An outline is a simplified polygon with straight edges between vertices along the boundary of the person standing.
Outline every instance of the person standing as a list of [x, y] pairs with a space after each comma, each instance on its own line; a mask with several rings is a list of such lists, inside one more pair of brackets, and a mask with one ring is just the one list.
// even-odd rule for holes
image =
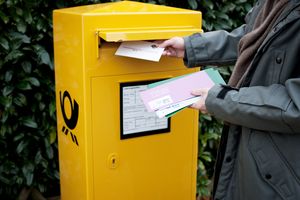
[[259, 0], [245, 18], [245, 24], [229, 33], [223, 30], [208, 32], [202, 34], [198, 33], [185, 37], [175, 37], [162, 42], [159, 46], [165, 48], [163, 55], [182, 58], [187, 67], [193, 67], [203, 65], [213, 65], [217, 66], [235, 64], [234, 69], [227, 85], [216, 85], [209, 89], [195, 89], [192, 94], [202, 96], [201, 100], [190, 106], [204, 113], [208, 113], [224, 121], [224, 126], [219, 147], [214, 176], [213, 199], [220, 200], [300, 200], [300, 194], [300, 19], [300, 0]]

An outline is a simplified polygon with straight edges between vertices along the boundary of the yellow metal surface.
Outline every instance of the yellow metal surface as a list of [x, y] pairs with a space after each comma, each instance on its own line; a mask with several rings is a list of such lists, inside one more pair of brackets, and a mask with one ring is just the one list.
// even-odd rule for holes
[[119, 30], [104, 30], [98, 31], [98, 35], [106, 41], [111, 42], [129, 41], [140, 40], [150, 40], [161, 39], [162, 37], [169, 38], [175, 35], [178, 36], [185, 36], [191, 33], [196, 32], [200, 32], [200, 30], [198, 29], [187, 27], [181, 28], [176, 28], [172, 27], [174, 28], [166, 28], [146, 29], [137, 29], [123, 30], [125, 29]]
[[121, 199], [132, 200], [194, 200], [196, 193], [197, 144], [198, 122], [198, 113], [191, 109], [185, 109], [170, 119], [170, 132], [127, 139], [120, 139], [120, 113], [121, 107], [120, 84], [124, 83], [156, 80], [173, 77], [199, 70], [199, 68], [189, 69], [185, 68], [181, 59], [163, 57], [159, 62], [154, 62], [115, 56], [114, 54], [121, 42], [117, 41], [135, 40], [167, 39], [174, 36], [182, 36], [201, 31], [201, 12], [134, 2], [125, 1], [123, 2], [99, 4], [58, 10], [54, 11], [54, 38], [57, 117], [61, 187], [61, 200], [68, 200], [74, 199], [83, 200], [117, 200]]

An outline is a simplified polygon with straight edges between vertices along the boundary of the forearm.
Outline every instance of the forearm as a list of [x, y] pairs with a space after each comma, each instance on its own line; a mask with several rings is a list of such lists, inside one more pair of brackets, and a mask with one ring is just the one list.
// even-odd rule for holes
[[206, 100], [206, 105], [208, 112], [215, 116], [215, 117], [234, 124], [260, 130], [287, 133], [300, 133], [300, 110], [299, 112], [300, 100], [297, 90], [293, 90], [292, 92], [295, 98], [291, 98], [291, 87], [275, 84], [268, 87], [257, 86], [255, 87], [241, 88], [239, 91], [233, 90], [228, 91], [223, 97], [219, 93], [223, 90], [222, 86], [216, 86], [211, 89]]
[[237, 49], [238, 43], [240, 39], [245, 33], [245, 25], [244, 25], [230, 32], [224, 31], [214, 31], [201, 34], [195, 34], [184, 38], [185, 49], [185, 53], [184, 62], [187, 67], [193, 67], [203, 65], [225, 65], [234, 64], [237, 58]]

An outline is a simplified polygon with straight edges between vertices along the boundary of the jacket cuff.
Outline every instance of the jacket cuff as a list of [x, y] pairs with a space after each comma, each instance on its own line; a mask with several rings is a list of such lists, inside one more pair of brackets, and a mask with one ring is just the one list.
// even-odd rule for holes
[[213, 115], [214, 115], [214, 107], [215, 109], [214, 103], [217, 99], [222, 100], [223, 100], [228, 92], [233, 90], [237, 91], [240, 89], [232, 87], [228, 85], [222, 84], [217, 84], [219, 85], [214, 85], [209, 91], [205, 102], [206, 108], [208, 112], [209, 113]]
[[205, 105], [207, 110], [209, 114], [214, 115], [214, 103], [213, 103], [222, 89], [223, 88], [219, 85], [214, 85], [209, 91], [207, 97], [205, 101]]
[[208, 56], [207, 51], [207, 50], [205, 47], [205, 41], [203, 37], [202, 37], [200, 33], [195, 33], [195, 34], [183, 38], [184, 40], [185, 48], [185, 52], [183, 60], [185, 65], [186, 66], [190, 68], [194, 67], [198, 67], [199, 63], [199, 61], [204, 60], [206, 60]]
[[239, 89], [225, 84], [221, 84], [219, 85], [223, 88], [221, 90], [216, 97], [216, 98], [223, 99], [224, 99], [227, 93], [232, 90], [239, 91]]

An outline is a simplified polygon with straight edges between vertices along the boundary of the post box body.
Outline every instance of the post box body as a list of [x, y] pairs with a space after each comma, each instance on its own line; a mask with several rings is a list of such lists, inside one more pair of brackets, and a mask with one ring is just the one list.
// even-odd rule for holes
[[181, 59], [162, 57], [160, 62], [155, 62], [113, 55], [122, 41], [147, 40], [154, 40], [167, 39], [174, 36], [184, 36], [201, 31], [201, 12], [141, 3], [124, 1], [125, 2], [109, 3], [55, 10], [53, 15], [56, 95], [57, 111], [57, 121], [61, 190], [61, 200], [120, 200], [194, 200], [196, 193], [197, 148], [198, 134], [198, 113], [191, 109], [185, 109], [169, 119], [159, 120], [140, 109], [138, 91], [148, 83], [197, 71], [200, 68], [186, 69]]

